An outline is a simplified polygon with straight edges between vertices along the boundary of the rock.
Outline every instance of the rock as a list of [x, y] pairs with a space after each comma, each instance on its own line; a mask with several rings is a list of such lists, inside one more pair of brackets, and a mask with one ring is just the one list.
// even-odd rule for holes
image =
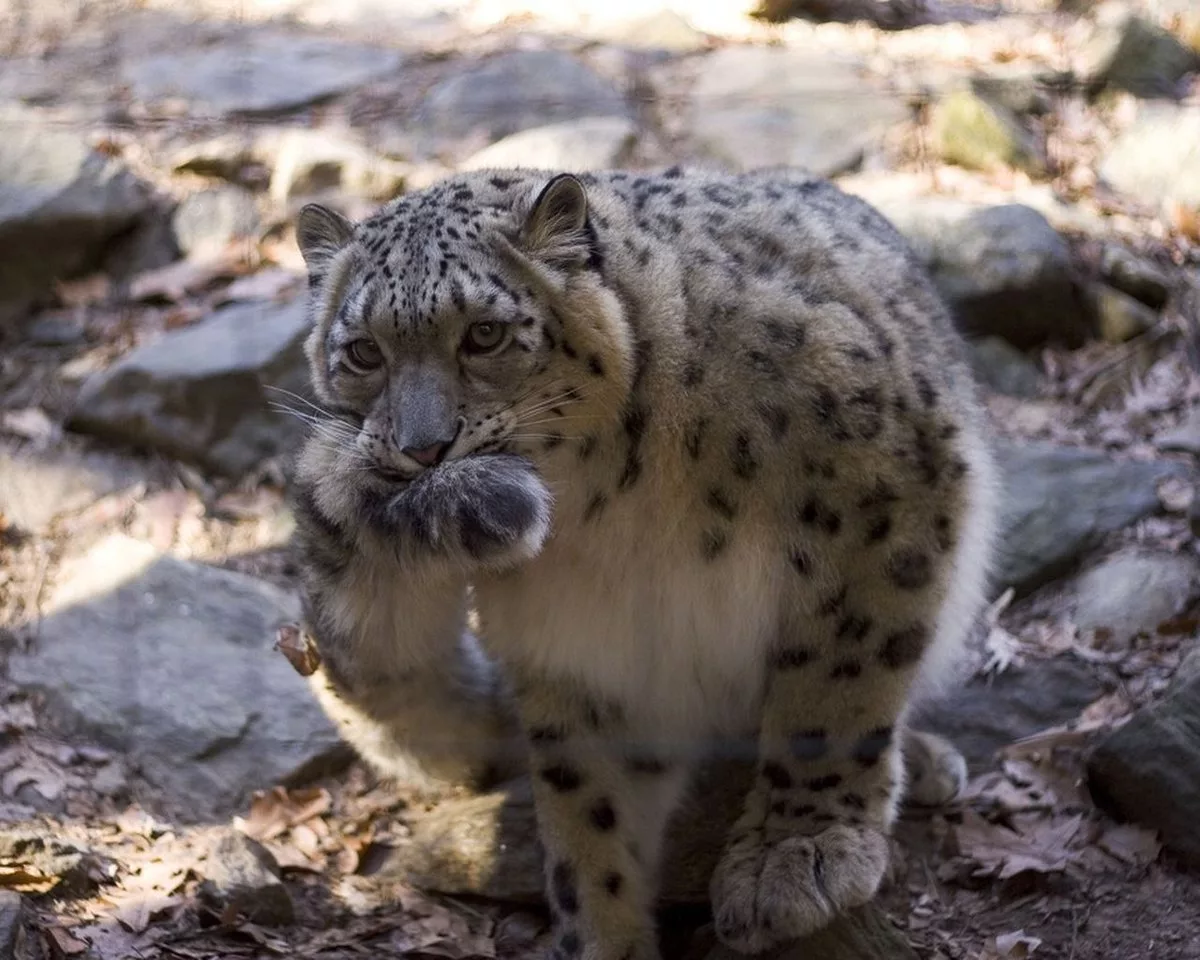
[[99, 262], [111, 240], [131, 228], [150, 205], [148, 189], [120, 162], [94, 150], [78, 135], [53, 125], [32, 112], [5, 105], [0, 110], [5, 136], [0, 139], [0, 318], [19, 316], [31, 303], [48, 292], [54, 280], [79, 273]]
[[211, 846], [198, 869], [204, 879], [200, 887], [200, 897], [210, 909], [219, 914], [229, 911], [242, 916], [252, 922], [268, 926], [280, 926], [292, 923], [295, 918], [294, 904], [286, 888], [280, 879], [278, 866], [270, 852], [260, 844], [238, 832], [230, 830], [222, 833]]
[[1046, 87], [1053, 85], [1055, 79], [1031, 71], [1028, 67], [1022, 64], [1011, 64], [1007, 68], [997, 67], [991, 72], [974, 76], [969, 80], [971, 92], [1018, 115], [1048, 113], [1052, 106]]
[[709, 42], [706, 35], [692, 26], [690, 22], [676, 10], [663, 8], [641, 17], [620, 20], [603, 26], [598, 32], [604, 40], [637, 50], [668, 51], [678, 54], [690, 53], [705, 49]]
[[863, 77], [853, 63], [821, 55], [802, 56], [795, 51], [776, 48], [729, 46], [703, 57], [685, 121], [700, 152], [712, 160], [739, 170], [782, 165], [801, 167], [824, 177], [852, 170], [861, 162], [865, 152], [879, 142], [888, 129], [908, 118], [908, 109], [903, 100]]
[[125, 78], [135, 99], [153, 104], [172, 99], [184, 99], [190, 116], [287, 111], [340, 94], [396, 71], [403, 60], [399, 52], [382, 48], [267, 30], [248, 30], [211, 45], [169, 52], [133, 60], [125, 64]]
[[128, 755], [130, 762], [172, 809], [190, 817], [224, 816], [244, 802], [253, 790], [303, 777], [340, 753], [339, 739], [300, 676], [272, 647], [276, 625], [297, 618], [299, 604], [293, 596], [248, 576], [175, 559], [124, 535], [111, 535], [61, 566], [34, 649], [10, 657], [11, 678], [18, 686], [43, 693], [51, 719], [68, 735], [86, 736]]
[[176, 210], [172, 222], [175, 238], [179, 248], [184, 254], [195, 259], [209, 259], [221, 255], [233, 242], [253, 238], [259, 229], [259, 213], [254, 195], [243, 188], [228, 186], [199, 191], [185, 198]]
[[1115, 188], [1148, 205], [1168, 208], [1174, 204], [1200, 209], [1200, 105], [1180, 106], [1169, 104], [1142, 104], [1136, 121], [1114, 141], [1099, 167], [1100, 176]]
[[1200, 818], [1200, 677], [1193, 677], [1172, 690], [1162, 701], [1140, 708], [1128, 722], [1105, 737], [1094, 749], [1088, 761], [1088, 784], [1099, 804], [1121, 817], [1158, 830], [1163, 843], [1194, 867], [1200, 867], [1200, 832], [1195, 827]]
[[141, 478], [138, 464], [114, 456], [98, 454], [80, 454], [63, 450], [41, 450], [0, 445], [0, 513], [22, 530], [43, 535], [55, 517], [84, 507], [105, 495], [134, 486]]
[[270, 405], [286, 399], [271, 386], [303, 394], [307, 391], [307, 370], [301, 347], [309, 328], [305, 302], [299, 300], [284, 304], [254, 303], [230, 306], [197, 323], [133, 350], [110, 368], [86, 380], [69, 426], [135, 445], [148, 446], [226, 474], [238, 475], [265, 459], [291, 449], [303, 432], [300, 421], [274, 411]]
[[1069, 248], [1043, 215], [1029, 207], [1017, 204], [983, 207], [931, 198], [883, 198], [876, 204], [909, 240], [954, 312], [961, 327], [970, 335], [998, 335], [1021, 349], [1051, 341], [1078, 344], [1088, 328], [1088, 319], [1075, 293]]
[[17, 957], [18, 938], [21, 934], [23, 907], [23, 897], [15, 891], [0, 889], [0, 957], [9, 957], [13, 958]]
[[1097, 285], [1091, 290], [1096, 320], [1096, 331], [1099, 337], [1106, 342], [1116, 344], [1123, 343], [1151, 329], [1158, 321], [1158, 314], [1152, 309], [1128, 294], [1107, 286]]
[[471, 156], [460, 167], [465, 170], [509, 167], [580, 172], [615, 168], [625, 164], [637, 139], [637, 126], [629, 119], [617, 117], [592, 117], [525, 130], [502, 139]]
[[1101, 254], [1101, 269], [1107, 282], [1112, 286], [1156, 310], [1160, 309], [1167, 303], [1170, 293], [1170, 280], [1166, 273], [1154, 264], [1135, 255], [1123, 247], [1115, 245], [1107, 245]]
[[1066, 571], [1087, 550], [1098, 544], [1103, 537], [1159, 510], [1158, 483], [1169, 477], [1186, 475], [1185, 465], [1172, 462], [1116, 461], [1100, 453], [1042, 443], [1018, 445], [998, 444], [997, 458], [1003, 473], [1003, 503], [1002, 535], [994, 581], [998, 587], [1013, 586], [1020, 592], [1030, 591]]
[[1186, 74], [1200, 68], [1200, 57], [1168, 32], [1139, 16], [1123, 2], [1109, 2], [1095, 10], [1093, 31], [1080, 50], [1075, 72], [1085, 84], [1094, 87], [1106, 86], [1121, 89], [1142, 97], [1170, 97], [1178, 94], [1180, 82]]
[[1169, 452], [1180, 452], [1200, 456], [1200, 406], [1193, 406], [1188, 411], [1182, 423], [1177, 426], [1158, 435], [1154, 441], [1158, 449]]
[[987, 337], [969, 342], [969, 357], [976, 376], [979, 381], [999, 393], [1019, 397], [1034, 397], [1040, 392], [1042, 377], [1036, 365], [1022, 352], [1000, 337]]
[[923, 729], [933, 730], [948, 738], [967, 760], [970, 773], [974, 775], [989, 767], [996, 751], [1022, 738], [1076, 718], [1082, 710], [1105, 692], [1105, 688], [1087, 664], [1070, 657], [1059, 657], [1052, 660], [1033, 662], [1021, 667], [1012, 667], [987, 680], [975, 678], [917, 710], [915, 723]]
[[563, 52], [546, 50], [505, 52], [475, 67], [456, 74], [436, 85], [427, 95], [417, 113], [417, 123], [427, 132], [440, 137], [456, 139], [482, 134], [490, 141], [533, 127], [585, 117], [598, 116], [629, 117], [632, 112], [619, 92], [573, 57]]
[[406, 166], [375, 154], [349, 131], [295, 128], [287, 130], [272, 138], [261, 138], [255, 152], [271, 171], [270, 192], [272, 199], [281, 206], [293, 198], [317, 196], [329, 192], [345, 194], [380, 201], [389, 200], [404, 190], [407, 173]]
[[1157, 626], [1181, 613], [1195, 593], [1200, 577], [1200, 560], [1191, 554], [1157, 554], [1129, 548], [1111, 556], [1081, 576], [1073, 588], [1073, 621], [1082, 629], [1105, 628], [1111, 632], [1115, 641], [1124, 642], [1141, 633], [1153, 633]]
[[964, 90], [947, 95], [933, 106], [930, 118], [934, 150], [944, 161], [973, 169], [986, 170], [1007, 166], [1024, 170], [1032, 174], [1041, 174], [1046, 169], [1038, 145], [1032, 134], [1022, 126], [1019, 119], [1005, 107], [977, 93]]

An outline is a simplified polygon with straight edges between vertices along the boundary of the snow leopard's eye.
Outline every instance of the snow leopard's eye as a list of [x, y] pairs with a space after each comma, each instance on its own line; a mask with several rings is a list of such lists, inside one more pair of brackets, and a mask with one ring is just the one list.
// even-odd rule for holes
[[492, 352], [499, 348], [506, 340], [507, 330], [503, 324], [491, 321], [480, 321], [470, 326], [464, 339], [464, 347], [468, 353], [480, 354]]
[[359, 339], [349, 344], [345, 349], [346, 364], [354, 373], [364, 373], [372, 371], [381, 366], [383, 362], [383, 356], [381, 350], [374, 341], [367, 339]]

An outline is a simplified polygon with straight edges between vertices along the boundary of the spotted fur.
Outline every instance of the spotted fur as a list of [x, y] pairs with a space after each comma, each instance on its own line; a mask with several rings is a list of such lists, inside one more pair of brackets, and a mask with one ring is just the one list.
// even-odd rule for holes
[[652, 910], [664, 829], [697, 760], [716, 751], [750, 751], [760, 771], [710, 885], [718, 935], [734, 948], [753, 953], [811, 931], [873, 896], [887, 867], [887, 836], [904, 783], [901, 745], [914, 758], [940, 747], [905, 731], [906, 709], [957, 646], [981, 601], [994, 521], [993, 471], [961, 346], [929, 281], [895, 230], [868, 206], [824, 182], [784, 170], [730, 177], [671, 170], [651, 175], [619, 173], [551, 177], [523, 171], [473, 172], [396, 201], [357, 226], [317, 207], [303, 212], [298, 236], [311, 272], [314, 328], [307, 346], [315, 389], [331, 420], [309, 440], [298, 474], [301, 534], [317, 636], [344, 710], [411, 751], [444, 721], [398, 705], [449, 692], [462, 707], [446, 720], [454, 737], [475, 737], [470, 773], [509, 733], [496, 672], [481, 666], [487, 689], [462, 688], [460, 639], [467, 584], [471, 584], [489, 659], [512, 687], [527, 746], [547, 864], [547, 898], [557, 918], [555, 957], [621, 960], [656, 956]]

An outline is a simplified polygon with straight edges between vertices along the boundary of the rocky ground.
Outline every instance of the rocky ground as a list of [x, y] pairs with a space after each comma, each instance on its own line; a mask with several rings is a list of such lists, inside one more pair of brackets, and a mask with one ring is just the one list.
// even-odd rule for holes
[[0, 956], [118, 958], [433, 956], [455, 958], [532, 955], [546, 919], [498, 874], [485, 901], [436, 892], [464, 888], [450, 878], [418, 893], [387, 863], [419, 834], [431, 804], [354, 766], [287, 660], [271, 652], [275, 625], [295, 615], [282, 471], [302, 424], [283, 409], [302, 405], [303, 280], [291, 230], [297, 206], [317, 197], [352, 214], [460, 168], [493, 164], [579, 169], [686, 161], [740, 168], [788, 162], [813, 168], [876, 203], [914, 242], [970, 337], [1005, 469], [1006, 521], [995, 598], [960, 682], [926, 710], [926, 724], [953, 737], [971, 762], [971, 789], [959, 808], [902, 824], [897, 868], [884, 894], [900, 958], [1200, 958], [1200, 498], [1195, 497], [1200, 436], [1200, 20], [1194, 1], [923, 5], [918, 26], [754, 21], [735, 3], [694, 4], [691, 23], [670, 6], [557, 4], [427, 2], [393, 5], [374, 21], [365, 4], [118, 2], [0, 7], [6, 46], [0, 78]]

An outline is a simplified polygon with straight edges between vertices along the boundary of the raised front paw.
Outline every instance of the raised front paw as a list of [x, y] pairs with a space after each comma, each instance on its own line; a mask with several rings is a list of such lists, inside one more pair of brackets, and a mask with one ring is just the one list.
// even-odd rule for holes
[[722, 943], [742, 953], [758, 953], [811, 933], [830, 922], [838, 914], [869, 901], [874, 895], [886, 871], [888, 852], [887, 837], [873, 828], [838, 824], [814, 836], [786, 836], [765, 844], [761, 830], [750, 832], [732, 840], [713, 874], [710, 889], [716, 932]]
[[488, 566], [508, 566], [538, 555], [550, 530], [552, 497], [531, 463], [523, 458], [505, 454], [488, 454], [448, 461], [426, 472], [393, 497], [388, 512], [418, 545]]

